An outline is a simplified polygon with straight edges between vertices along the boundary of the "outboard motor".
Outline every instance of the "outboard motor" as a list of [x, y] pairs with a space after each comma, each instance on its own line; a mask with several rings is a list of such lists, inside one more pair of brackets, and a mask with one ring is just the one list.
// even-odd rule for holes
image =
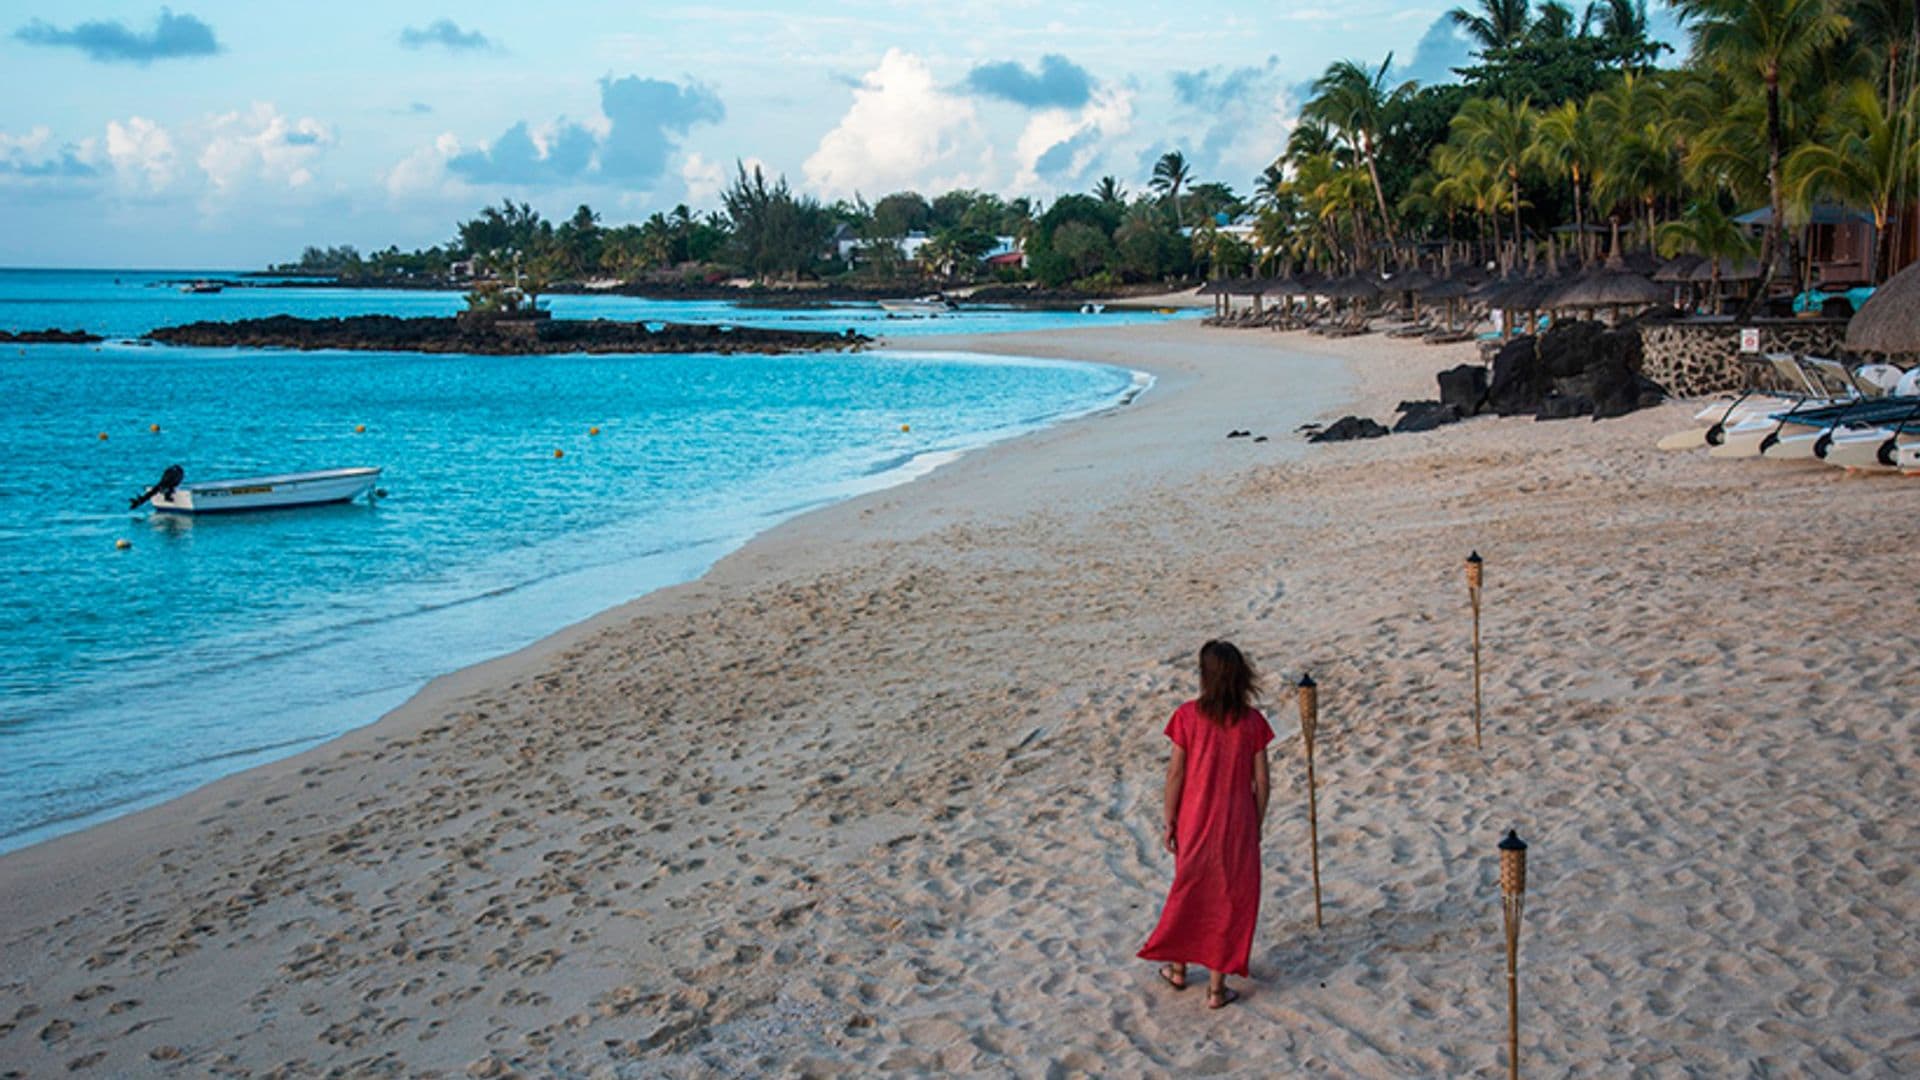
[[130, 501], [130, 509], [136, 509], [148, 502], [157, 494], [171, 494], [184, 480], [184, 468], [178, 464], [171, 464], [164, 470], [159, 482], [137, 497]]

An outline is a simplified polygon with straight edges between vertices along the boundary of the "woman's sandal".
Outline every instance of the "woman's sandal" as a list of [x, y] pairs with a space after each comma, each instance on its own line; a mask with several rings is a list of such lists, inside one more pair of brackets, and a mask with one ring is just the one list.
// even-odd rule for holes
[[1164, 965], [1159, 970], [1159, 977], [1175, 991], [1183, 991], [1187, 985], [1184, 973], [1180, 973], [1171, 965]]
[[1223, 988], [1217, 992], [1210, 988], [1207, 996], [1209, 1009], [1221, 1009], [1240, 999], [1238, 992], [1230, 988]]

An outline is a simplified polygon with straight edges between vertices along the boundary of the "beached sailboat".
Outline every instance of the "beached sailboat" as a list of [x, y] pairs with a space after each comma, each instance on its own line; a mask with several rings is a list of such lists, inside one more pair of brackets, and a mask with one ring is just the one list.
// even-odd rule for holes
[[159, 483], [131, 501], [131, 509], [150, 501], [157, 511], [194, 514], [232, 512], [287, 508], [349, 502], [362, 497], [372, 491], [382, 471], [381, 467], [356, 467], [184, 483], [184, 470], [176, 464], [166, 470]]

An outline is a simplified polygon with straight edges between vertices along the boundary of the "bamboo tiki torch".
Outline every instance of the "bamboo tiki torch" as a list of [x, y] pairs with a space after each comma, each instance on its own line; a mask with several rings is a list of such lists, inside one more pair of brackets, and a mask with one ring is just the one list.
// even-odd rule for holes
[[1317, 793], [1314, 766], [1314, 747], [1318, 717], [1317, 684], [1304, 672], [1296, 688], [1305, 753], [1309, 795], [1309, 820], [1312, 874], [1316, 928], [1323, 928], [1320, 871], [1317, 832]]
[[1473, 714], [1476, 750], [1482, 749], [1482, 690], [1480, 629], [1481, 613], [1481, 598], [1484, 565], [1481, 557], [1474, 550], [1466, 561], [1466, 574], [1472, 612], [1472, 638], [1474, 693]]
[[1518, 837], [1515, 830], [1511, 829], [1499, 844], [1500, 858], [1499, 880], [1502, 894], [1506, 948], [1506, 967], [1509, 1013], [1508, 1055], [1510, 1080], [1519, 1080], [1519, 1030], [1517, 1006], [1517, 955], [1520, 929], [1525, 897], [1527, 844]]

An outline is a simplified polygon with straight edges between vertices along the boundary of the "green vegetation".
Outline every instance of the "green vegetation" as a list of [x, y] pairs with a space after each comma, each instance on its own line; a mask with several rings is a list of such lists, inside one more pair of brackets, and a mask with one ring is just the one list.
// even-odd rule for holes
[[[1480, 0], [1450, 15], [1476, 44], [1476, 64], [1461, 70], [1461, 86], [1425, 89], [1389, 85], [1386, 65], [1335, 62], [1316, 83], [1264, 204], [1260, 236], [1271, 252], [1268, 263], [1350, 269], [1411, 263], [1421, 249], [1440, 249], [1446, 261], [1491, 262], [1509, 268], [1540, 258], [1550, 228], [1571, 225], [1570, 251], [1589, 259], [1603, 254], [1588, 226], [1600, 222], [1624, 233], [1624, 245], [1726, 257], [1756, 253], [1736, 214], [1764, 206], [1772, 211], [1757, 251], [1770, 279], [1786, 280], [1805, 267], [1796, 239], [1816, 204], [1839, 203], [1869, 213], [1881, 228], [1882, 248], [1871, 275], [1881, 281], [1891, 269], [1886, 226], [1920, 186], [1911, 56], [1920, 33], [1913, 0], [1677, 0], [1692, 46], [1682, 65], [1669, 71], [1650, 66], [1665, 49], [1648, 39], [1645, 0], [1601, 0], [1577, 16], [1567, 4]], [[1434, 116], [1450, 111], [1441, 131]]]
[[[1920, 189], [1914, 56], [1920, 45], [1916, 0], [1675, 0], [1691, 44], [1684, 58], [1648, 38], [1647, 0], [1596, 0], [1580, 10], [1556, 0], [1478, 0], [1450, 14], [1476, 46], [1457, 83], [1423, 87], [1393, 79], [1393, 62], [1336, 61], [1317, 79], [1285, 146], [1243, 199], [1227, 183], [1202, 179], [1181, 150], [1164, 153], [1137, 194], [1112, 175], [1048, 205], [969, 190], [824, 203], [743, 165], [721, 195], [722, 211], [697, 217], [686, 206], [613, 228], [585, 205], [557, 225], [511, 199], [459, 225], [448, 243], [414, 252], [311, 248], [284, 270], [332, 274], [349, 281], [445, 280], [455, 272], [513, 282], [530, 296], [556, 282], [712, 283], [739, 277], [776, 285], [818, 281], [881, 288], [999, 280], [1095, 289], [1311, 267], [1344, 273], [1426, 263], [1530, 267], [1551, 254], [1595, 260], [1618, 246], [1726, 257], [1758, 256], [1772, 281], [1807, 272], [1800, 227], [1818, 205], [1837, 202], [1871, 216], [1882, 232], [1871, 275], [1881, 281], [1893, 267], [1888, 227]], [[1759, 208], [1771, 209], [1758, 245], [1735, 215]]]

